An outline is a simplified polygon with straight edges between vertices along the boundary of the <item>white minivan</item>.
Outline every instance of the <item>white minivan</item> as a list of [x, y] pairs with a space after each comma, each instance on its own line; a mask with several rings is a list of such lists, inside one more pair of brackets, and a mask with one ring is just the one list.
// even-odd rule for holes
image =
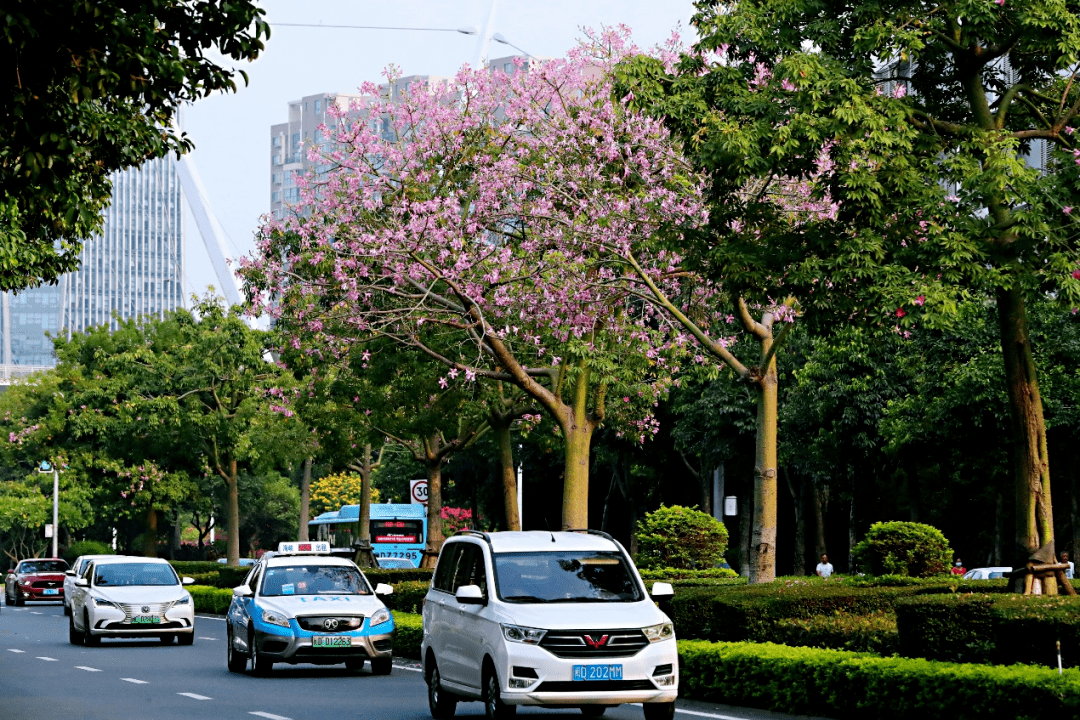
[[485, 533], [466, 530], [445, 541], [423, 608], [422, 656], [431, 714], [439, 720], [452, 717], [459, 701], [482, 700], [489, 720], [513, 715], [518, 705], [577, 707], [587, 716], [601, 716], [608, 706], [642, 702], [646, 720], [671, 720], [678, 689], [678, 659], [673, 624], [652, 599], [671, 597], [671, 585], [655, 582], [651, 599], [626, 550], [606, 532], [573, 530], [560, 532], [533, 531]]

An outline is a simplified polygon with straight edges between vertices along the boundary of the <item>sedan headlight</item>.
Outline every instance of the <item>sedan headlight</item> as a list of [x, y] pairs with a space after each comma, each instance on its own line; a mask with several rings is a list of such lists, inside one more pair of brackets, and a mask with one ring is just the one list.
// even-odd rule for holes
[[505, 639], [509, 641], [534, 645], [538, 644], [546, 633], [547, 630], [506, 624], [501, 625], [503, 630]]
[[653, 643], [671, 639], [674, 637], [673, 623], [663, 623], [656, 625], [643, 628], [642, 631], [650, 642]]
[[288, 618], [275, 612], [265, 611], [262, 617], [263, 621], [266, 623], [288, 628], [290, 626]]
[[373, 613], [369, 620], [369, 627], [374, 627], [386, 623], [391, 619], [391, 615], [388, 609], [382, 608]]
[[110, 607], [119, 609], [117, 605], [113, 602], [99, 597], [93, 597], [93, 602], [95, 607]]
[[184, 597], [175, 602], [173, 606], [178, 606], [189, 605], [191, 602], [191, 596], [184, 596]]

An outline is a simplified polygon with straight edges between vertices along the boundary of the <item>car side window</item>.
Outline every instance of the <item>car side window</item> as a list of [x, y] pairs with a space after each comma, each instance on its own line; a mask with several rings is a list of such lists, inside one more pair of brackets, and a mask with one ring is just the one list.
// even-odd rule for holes
[[90, 582], [92, 576], [93, 566], [93, 562], [87, 562], [81, 575], [79, 576]]
[[433, 586], [437, 590], [453, 594], [457, 590], [453, 585], [456, 562], [464, 543], [452, 543], [445, 546], [440, 554], [434, 578]]
[[258, 579], [261, 568], [257, 565], [249, 574], [246, 581], [246, 584], [252, 592], [253, 595], [257, 589]]
[[480, 587], [483, 597], [487, 599], [487, 587], [484, 556], [483, 550], [479, 545], [472, 543], [461, 543], [462, 547], [455, 569], [453, 586], [455, 593], [458, 587], [469, 585], [475, 585]]

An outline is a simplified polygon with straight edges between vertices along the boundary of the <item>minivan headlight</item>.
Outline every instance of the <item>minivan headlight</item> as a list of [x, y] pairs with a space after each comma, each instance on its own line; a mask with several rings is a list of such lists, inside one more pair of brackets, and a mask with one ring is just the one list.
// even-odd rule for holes
[[674, 638], [674, 631], [672, 623], [662, 623], [657, 625], [642, 628], [642, 630], [646, 637], [652, 643], [668, 640]]
[[546, 633], [547, 630], [506, 624], [501, 625], [503, 630], [505, 639], [509, 641], [534, 645], [538, 644]]
[[266, 623], [288, 628], [290, 627], [289, 620], [284, 616], [274, 612], [264, 611], [262, 618]]
[[369, 627], [374, 627], [388, 622], [391, 618], [389, 610], [385, 608], [381, 608], [371, 615], [369, 622]]

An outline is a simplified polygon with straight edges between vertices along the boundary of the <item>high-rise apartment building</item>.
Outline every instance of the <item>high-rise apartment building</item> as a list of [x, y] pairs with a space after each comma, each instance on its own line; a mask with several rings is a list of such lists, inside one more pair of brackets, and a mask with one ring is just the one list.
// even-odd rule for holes
[[47, 333], [81, 331], [96, 325], [108, 324], [115, 327], [114, 316], [124, 319], [161, 314], [183, 305], [184, 252], [182, 195], [174, 160], [167, 157], [150, 161], [141, 167], [113, 174], [112, 202], [106, 212], [101, 233], [91, 238], [82, 249], [79, 270], [63, 277], [58, 284], [3, 294], [0, 333], [4, 373], [23, 374], [28, 367], [53, 366], [56, 362]]

